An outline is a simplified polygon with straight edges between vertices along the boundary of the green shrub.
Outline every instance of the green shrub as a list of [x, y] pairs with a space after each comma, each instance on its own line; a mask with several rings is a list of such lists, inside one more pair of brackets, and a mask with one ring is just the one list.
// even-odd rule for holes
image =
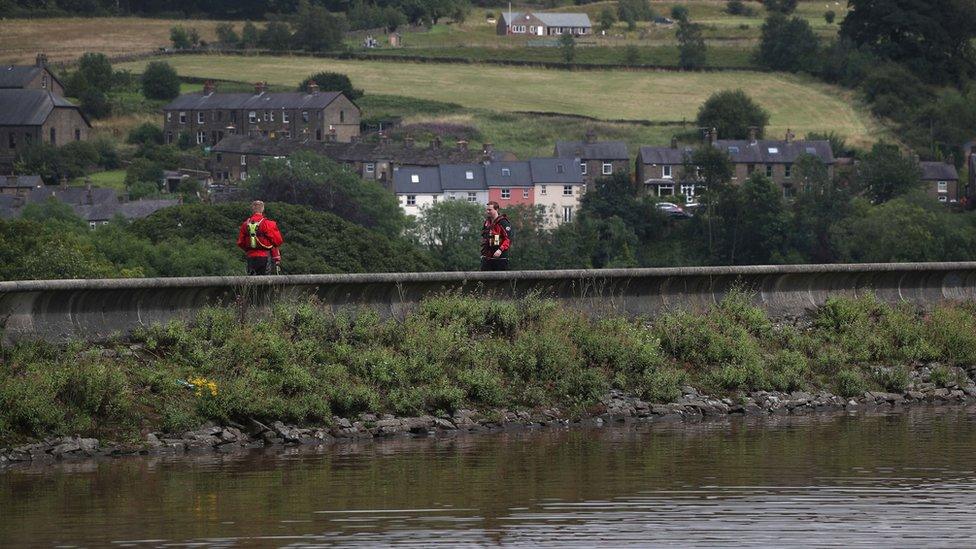
[[458, 381], [465, 389], [467, 396], [471, 401], [490, 406], [501, 406], [505, 401], [505, 389], [501, 381], [500, 374], [483, 366], [479, 366], [462, 370], [458, 375]]
[[683, 371], [671, 368], [645, 370], [637, 386], [637, 395], [652, 402], [660, 402], [665, 403], [674, 401], [682, 396], [681, 387], [686, 381], [687, 376]]
[[909, 374], [908, 369], [902, 366], [894, 366], [892, 367], [881, 367], [873, 369], [871, 377], [873, 381], [886, 391], [899, 393], [903, 392], [908, 388], [909, 382]]
[[801, 389], [808, 369], [808, 362], [806, 357], [797, 351], [789, 350], [783, 350], [776, 354], [769, 363], [769, 382], [772, 387], [780, 391], [789, 392]]
[[860, 373], [855, 370], [845, 369], [838, 372], [837, 377], [837, 390], [838, 394], [846, 398], [856, 397], [862, 395], [867, 389], [866, 384]]
[[947, 387], [955, 381], [955, 375], [947, 368], [940, 365], [933, 368], [930, 374], [930, 382], [939, 387]]

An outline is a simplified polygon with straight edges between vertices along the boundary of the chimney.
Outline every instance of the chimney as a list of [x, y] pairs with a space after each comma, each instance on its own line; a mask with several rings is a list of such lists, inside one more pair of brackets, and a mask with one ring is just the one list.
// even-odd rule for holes
[[678, 141], [676, 137], [672, 137], [671, 140], [670, 145], [671, 149], [677, 149]]
[[320, 89], [318, 83], [313, 80], [309, 82], [308, 86], [308, 93], [311, 94], [315, 94], [319, 93]]
[[710, 145], [715, 143], [715, 142], [718, 138], [717, 130], [714, 127], [709, 130], [708, 135], [708, 142]]
[[592, 144], [596, 142], [596, 132], [591, 128], [592, 129], [588, 129], [585, 135], [585, 143], [590, 144]]
[[406, 148], [412, 148], [414, 144], [414, 138], [409, 136], [404, 138], [404, 144]]
[[265, 89], [265, 83], [263, 82], [256, 82], [254, 85], [255, 94], [260, 95], [264, 93]]
[[87, 204], [92, 205], [94, 204], [93, 192], [91, 178], [86, 177], [85, 181], [86, 197]]
[[795, 137], [795, 134], [788, 128], [786, 132], [785, 141], [788, 143], [792, 143]]
[[203, 93], [205, 96], [209, 96], [213, 94], [216, 88], [214, 82], [211, 80], [205, 80], [203, 87]]
[[66, 176], [62, 176], [60, 179], [60, 188], [65, 191], [68, 187], [68, 180]]
[[36, 59], [35, 63], [36, 67], [43, 68], [47, 66], [48, 59], [46, 53], [39, 53], [36, 55]]
[[461, 139], [456, 141], [456, 147], [458, 151], [467, 151], [468, 149], [468, 142], [465, 140]]
[[442, 142], [439, 136], [434, 136], [430, 143], [430, 148], [433, 150], [437, 150], [441, 148]]
[[751, 144], [756, 144], [757, 142], [758, 128], [754, 126], [750, 126], [748, 130], [748, 138]]
[[493, 144], [489, 142], [484, 142], [482, 148], [484, 155], [490, 159], [494, 155], [494, 151]]

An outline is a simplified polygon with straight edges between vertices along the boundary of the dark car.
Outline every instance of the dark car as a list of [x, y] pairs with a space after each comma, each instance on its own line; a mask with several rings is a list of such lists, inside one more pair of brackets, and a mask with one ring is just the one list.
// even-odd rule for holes
[[691, 217], [691, 214], [676, 204], [665, 202], [656, 203], [656, 206], [659, 210], [670, 218], [677, 219], [686, 219]]

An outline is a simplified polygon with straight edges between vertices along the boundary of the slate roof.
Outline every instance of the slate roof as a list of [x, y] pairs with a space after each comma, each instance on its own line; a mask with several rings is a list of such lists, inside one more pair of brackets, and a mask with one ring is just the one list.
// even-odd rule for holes
[[577, 157], [584, 161], [589, 160], [629, 160], [629, 155], [626, 143], [619, 141], [600, 141], [592, 143], [588, 143], [581, 141], [556, 141], [556, 157], [567, 158]]
[[644, 164], [663, 165], [677, 165], [684, 164], [686, 155], [690, 157], [694, 150], [689, 147], [680, 148], [662, 147], [654, 147], [642, 146], [639, 150], [639, 161]]
[[26, 203], [40, 203], [52, 197], [71, 205], [118, 203], [118, 197], [114, 189], [93, 187], [90, 191], [83, 187], [73, 187], [63, 188], [56, 186], [47, 186], [33, 189], [26, 197]]
[[[4, 209], [5, 199], [0, 197], [0, 216], [11, 217], [18, 215], [21, 207], [26, 204], [43, 202], [53, 197], [71, 206], [76, 215], [87, 221], [107, 221], [118, 215], [130, 219], [143, 218], [162, 208], [177, 205], [181, 202], [177, 199], [145, 199], [121, 203], [114, 189], [94, 187], [90, 190], [82, 187], [74, 187], [64, 188], [51, 186], [32, 190], [22, 203], [14, 204], [9, 212]], [[17, 201], [17, 197], [8, 197]]]
[[[35, 65], [8, 65], [4, 66], [0, 66], [0, 89], [22, 89], [27, 85], [40, 73], [45, 71], [46, 67], [39, 67]], [[52, 79], [60, 84], [60, 80], [54, 75], [53, 71], [48, 71]]]
[[[402, 167], [394, 171], [393, 178], [394, 190], [396, 194], [440, 194], [442, 191], [439, 172], [439, 168], [433, 167]], [[415, 175], [417, 179], [417, 182], [412, 181]]]
[[[36, 126], [43, 124], [55, 107], [64, 107], [77, 109], [79, 108], [64, 98], [54, 94], [47, 90], [23, 89], [0, 89], [0, 126], [11, 125]], [[88, 123], [87, 118], [81, 116]]]
[[[474, 191], [487, 189], [484, 166], [476, 163], [469, 163], [465, 164], [443, 164], [439, 166], [439, 175], [442, 188], [446, 191]], [[469, 173], [472, 178], [467, 178]]]
[[922, 180], [927, 181], [958, 181], [959, 177], [956, 168], [951, 164], [941, 162], [923, 161], [919, 163], [922, 172]]
[[248, 93], [222, 93], [216, 92], [208, 94], [200, 93], [182, 94], [164, 107], [163, 111], [184, 110], [239, 109], [319, 109], [324, 108], [340, 96], [342, 92], [321, 92], [312, 94], [301, 92], [265, 92], [260, 94]]
[[733, 163], [775, 164], [780, 163], [794, 163], [802, 154], [811, 154], [817, 156], [826, 164], [833, 164], [835, 160], [829, 142], [825, 140], [804, 140], [788, 142], [784, 140], [758, 140], [754, 142], [747, 140], [716, 140], [713, 145], [721, 150], [728, 152]]
[[18, 214], [19, 208], [22, 204], [20, 197], [9, 195], [0, 194], [0, 218], [9, 219], [16, 217]]
[[[558, 13], [536, 12], [527, 12], [543, 22], [546, 26], [553, 27], [592, 27], [591, 21], [586, 13]], [[506, 26], [526, 14], [521, 12], [513, 12], [503, 11], [501, 17]], [[511, 20], [508, 18], [511, 14]]]
[[561, 184], [583, 184], [583, 178], [579, 159], [575, 158], [534, 158], [529, 160], [532, 182], [538, 184], [552, 183]]
[[37, 175], [10, 175], [8, 176], [0, 176], [0, 187], [13, 188], [35, 188], [43, 186], [43, 181], [41, 177]]
[[168, 207], [175, 206], [180, 204], [180, 200], [176, 199], [140, 199], [119, 204], [118, 212], [128, 219], [137, 219], [144, 218], [161, 209]]
[[[531, 174], [531, 169], [529, 161], [508, 161], [504, 162], [492, 162], [485, 167], [486, 177], [488, 187], [528, 187], [533, 185]], [[508, 170], [509, 175], [504, 175], [504, 170]]]

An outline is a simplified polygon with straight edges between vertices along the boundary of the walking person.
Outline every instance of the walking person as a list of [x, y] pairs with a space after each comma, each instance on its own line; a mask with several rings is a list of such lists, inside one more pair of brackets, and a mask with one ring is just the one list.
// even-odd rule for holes
[[498, 201], [489, 201], [486, 206], [486, 217], [482, 232], [481, 259], [481, 271], [507, 271], [509, 267], [509, 252], [511, 244], [512, 229], [511, 224], [506, 215], [500, 214]]
[[283, 238], [275, 221], [269, 219], [264, 216], [265, 205], [263, 201], [256, 200], [252, 202], [252, 215], [244, 221], [240, 227], [237, 244], [245, 253], [246, 258], [248, 275], [266, 275], [279, 270], [281, 258], [279, 249], [283, 242]]

